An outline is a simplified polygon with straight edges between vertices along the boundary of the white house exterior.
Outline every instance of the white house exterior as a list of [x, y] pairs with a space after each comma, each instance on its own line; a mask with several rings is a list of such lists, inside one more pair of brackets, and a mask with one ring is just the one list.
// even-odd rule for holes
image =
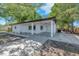
[[41, 19], [32, 21], [28, 21], [16, 24], [12, 26], [12, 32], [19, 33], [29, 33], [33, 35], [33, 34], [37, 34], [45, 32], [51, 33], [49, 34], [52, 38], [55, 34], [56, 32], [56, 25], [55, 18], [53, 17], [51, 18]]

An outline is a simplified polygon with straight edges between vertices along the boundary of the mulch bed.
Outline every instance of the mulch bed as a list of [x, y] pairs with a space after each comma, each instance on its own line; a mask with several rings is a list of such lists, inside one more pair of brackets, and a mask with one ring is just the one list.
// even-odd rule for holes
[[[77, 55], [79, 55], [79, 45], [77, 45], [66, 43], [55, 41], [51, 40], [47, 40], [43, 45], [42, 48], [41, 52], [42, 51], [41, 55], [53, 55], [60, 56], [58, 55], [63, 56], [69, 56], [70, 54], [70, 56], [74, 55], [72, 56]], [[48, 51], [49, 51], [49, 52], [48, 53]], [[64, 52], [63, 53], [63, 51], [64, 51]], [[51, 52], [51, 53], [50, 54], [50, 52]], [[46, 53], [48, 54], [45, 54]]]

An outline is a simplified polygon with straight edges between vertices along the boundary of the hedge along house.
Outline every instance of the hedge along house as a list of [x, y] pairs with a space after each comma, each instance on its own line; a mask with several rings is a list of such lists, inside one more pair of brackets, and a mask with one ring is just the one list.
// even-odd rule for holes
[[56, 21], [55, 17], [50, 17], [52, 18], [47, 18], [35, 20], [29, 21], [24, 22], [15, 24], [12, 26], [12, 32], [17, 33], [29, 33], [33, 35], [34, 34], [46, 33], [50, 33], [48, 34], [52, 37], [55, 35], [56, 31]]

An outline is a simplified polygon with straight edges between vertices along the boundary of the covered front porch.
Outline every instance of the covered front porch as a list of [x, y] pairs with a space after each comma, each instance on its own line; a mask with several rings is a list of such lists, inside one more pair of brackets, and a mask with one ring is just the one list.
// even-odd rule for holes
[[[56, 25], [54, 21], [52, 19], [51, 21], [47, 21], [35, 22], [30, 23], [32, 27], [31, 34], [34, 35], [45, 36], [49, 37], [53, 37], [55, 35], [56, 31]], [[34, 27], [34, 26], [36, 26], [36, 31]], [[27, 33], [26, 32], [26, 34], [27, 34]]]

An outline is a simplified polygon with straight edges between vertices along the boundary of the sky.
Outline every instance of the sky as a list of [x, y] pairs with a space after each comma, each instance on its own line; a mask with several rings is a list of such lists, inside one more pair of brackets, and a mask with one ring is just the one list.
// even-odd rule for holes
[[0, 18], [0, 24], [3, 25], [5, 24], [5, 19], [1, 17]]
[[74, 22], [74, 26], [75, 26], [79, 27], [79, 20]]
[[53, 7], [54, 3], [45, 3], [45, 4], [36, 10], [36, 12], [42, 16], [46, 16], [47, 17], [51, 11], [51, 7]]

